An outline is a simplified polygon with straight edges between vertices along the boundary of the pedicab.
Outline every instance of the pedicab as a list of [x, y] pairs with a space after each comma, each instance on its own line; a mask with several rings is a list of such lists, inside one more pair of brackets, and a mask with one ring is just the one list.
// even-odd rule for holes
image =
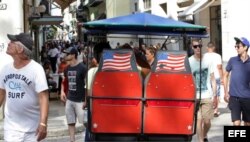
[[[188, 60], [187, 51], [175, 51], [161, 50], [157, 51], [155, 61], [151, 68], [150, 73], [143, 79], [139, 72], [135, 54], [132, 50], [117, 49], [115, 50], [104, 50], [101, 57], [98, 69], [93, 80], [92, 87], [92, 94], [87, 97], [88, 103], [88, 129], [91, 140], [96, 141], [187, 141], [191, 141], [193, 136], [196, 132], [196, 125], [198, 105], [197, 104], [195, 83], [193, 79], [190, 67]], [[154, 35], [172, 37], [181, 37], [185, 47], [189, 37], [207, 37], [206, 27], [173, 20], [166, 18], [146, 13], [137, 13], [135, 14], [84, 23], [84, 27], [87, 29], [89, 36], [94, 36], [100, 34], [121, 34], [144, 35]]]

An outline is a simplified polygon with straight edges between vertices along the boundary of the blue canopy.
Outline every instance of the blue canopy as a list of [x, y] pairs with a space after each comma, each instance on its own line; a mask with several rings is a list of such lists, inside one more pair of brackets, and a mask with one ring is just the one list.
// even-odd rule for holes
[[99, 33], [120, 34], [131, 34], [156, 35], [183, 35], [185, 34], [191, 36], [200, 36], [202, 37], [207, 35], [206, 27], [204, 26], [196, 25], [175, 20], [151, 14], [145, 13], [135, 13], [137, 14], [132, 14], [124, 16], [117, 17], [106, 19], [88, 22], [83, 25], [88, 31], [91, 34]]

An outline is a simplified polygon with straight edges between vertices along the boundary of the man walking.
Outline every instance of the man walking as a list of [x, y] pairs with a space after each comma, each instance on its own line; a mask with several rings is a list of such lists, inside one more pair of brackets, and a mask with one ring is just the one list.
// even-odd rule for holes
[[214, 66], [214, 75], [216, 82], [216, 94], [215, 99], [216, 97], [215, 101], [214, 116], [217, 117], [219, 116], [220, 112], [218, 111], [218, 107], [220, 99], [221, 85], [222, 83], [223, 85], [223, 77], [222, 62], [221, 55], [215, 52], [215, 46], [213, 42], [209, 42], [207, 45], [207, 54], [206, 52], [204, 56], [208, 56], [209, 60], [211, 61]]
[[69, 133], [70, 137], [70, 141], [73, 142], [75, 141], [75, 128], [76, 120], [78, 117], [78, 122], [82, 124], [84, 123], [84, 112], [83, 108], [84, 108], [86, 104], [85, 93], [85, 78], [87, 71], [87, 69], [85, 65], [81, 61], [80, 64], [77, 60], [78, 52], [74, 47], [70, 47], [63, 52], [67, 54], [66, 55], [65, 60], [68, 61], [69, 65], [65, 70], [64, 73], [64, 78], [68, 80], [68, 90], [67, 95], [66, 97], [66, 92], [64, 92], [64, 86], [62, 86], [61, 91], [61, 100], [66, 103], [65, 110]]
[[[190, 57], [189, 56], [189, 61], [192, 73], [194, 77], [197, 91], [196, 93], [197, 99], [200, 99], [199, 110], [198, 109], [197, 129], [197, 133], [198, 141], [201, 142], [206, 142], [208, 141], [207, 136], [207, 134], [211, 126], [211, 120], [213, 117], [213, 101], [215, 100], [213, 96], [216, 92], [215, 87], [216, 85], [213, 70], [213, 66], [209, 60], [209, 59], [202, 55], [201, 50], [202, 46], [199, 40], [197, 39], [193, 39], [192, 42], [192, 48], [195, 54]], [[211, 82], [213, 87], [212, 89], [211, 84]]]
[[48, 87], [46, 79], [45, 73], [41, 65], [31, 59], [32, 51], [33, 41], [29, 34], [21, 33], [17, 35], [7, 35], [10, 41], [6, 53], [10, 55], [13, 59], [13, 62], [5, 66], [0, 74], [0, 105], [2, 105], [5, 98], [5, 109], [4, 113], [5, 117], [4, 122], [4, 141], [10, 142], [29, 141], [39, 141], [45, 138], [47, 134], [48, 103]]
[[[229, 102], [229, 108], [231, 111], [231, 115], [232, 121], [234, 126], [239, 126], [241, 125], [241, 121], [244, 121], [244, 125], [249, 126], [250, 126], [250, 73], [250, 61], [249, 56], [247, 53], [250, 45], [248, 40], [245, 37], [239, 38], [236, 37], [234, 38], [236, 42], [235, 48], [238, 54], [237, 56], [230, 58], [226, 67], [226, 70], [224, 74], [225, 95], [224, 98], [226, 102]], [[229, 74], [231, 73], [229, 92], [228, 91], [228, 86]]]

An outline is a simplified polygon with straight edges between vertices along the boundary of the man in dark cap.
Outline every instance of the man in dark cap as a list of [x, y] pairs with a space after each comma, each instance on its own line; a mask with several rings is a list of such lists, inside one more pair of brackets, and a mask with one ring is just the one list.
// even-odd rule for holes
[[0, 105], [2, 105], [5, 97], [5, 106], [4, 139], [6, 141], [39, 141], [45, 138], [47, 134], [48, 103], [48, 87], [44, 71], [41, 65], [31, 59], [32, 54], [33, 40], [28, 33], [21, 33], [17, 35], [7, 35], [10, 41], [6, 53], [8, 54], [13, 58], [13, 62], [5, 66], [0, 74]]
[[[244, 121], [244, 125], [246, 126], [250, 126], [250, 73], [250, 59], [248, 54], [247, 53], [250, 45], [249, 41], [245, 37], [239, 38], [236, 37], [234, 38], [236, 42], [235, 48], [238, 54], [237, 56], [233, 57], [231, 57], [227, 64], [226, 69], [224, 76], [224, 85], [225, 91], [224, 100], [229, 103], [229, 108], [231, 111], [231, 115], [232, 121], [234, 126], [239, 126], [241, 125], [241, 121]], [[229, 75], [231, 73], [230, 80], [229, 93], [228, 90], [228, 85]]]
[[65, 60], [68, 62], [69, 66], [65, 69], [64, 73], [64, 77], [68, 82], [68, 92], [64, 92], [64, 87], [62, 84], [61, 91], [61, 100], [66, 103], [65, 106], [65, 111], [69, 134], [70, 136], [70, 141], [73, 142], [75, 141], [75, 127], [76, 121], [78, 118], [78, 122], [82, 124], [84, 123], [84, 112], [83, 108], [84, 108], [86, 104], [85, 93], [85, 88], [84, 90], [85, 84], [85, 78], [87, 71], [87, 69], [83, 62], [79, 62], [77, 61], [78, 51], [77, 49], [73, 47], [69, 47], [69, 48], [63, 51], [66, 55]]

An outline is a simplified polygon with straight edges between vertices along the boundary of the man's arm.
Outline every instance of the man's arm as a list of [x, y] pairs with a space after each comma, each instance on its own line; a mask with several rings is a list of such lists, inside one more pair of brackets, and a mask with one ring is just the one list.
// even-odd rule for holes
[[39, 141], [45, 138], [47, 134], [47, 123], [48, 117], [49, 103], [48, 94], [49, 96], [48, 90], [45, 90], [43, 91], [38, 94], [39, 96], [40, 112], [40, 122], [36, 133], [38, 137], [37, 138], [38, 142]]
[[228, 87], [229, 82], [228, 84], [229, 74], [229, 73], [230, 72], [226, 71], [224, 73], [224, 81], [223, 79], [224, 85], [224, 98], [225, 102], [228, 102], [229, 100]]
[[0, 89], [0, 107], [1, 107], [5, 99], [5, 97], [6, 93], [4, 89]]
[[49, 105], [49, 101], [48, 97], [49, 95], [48, 90], [46, 90], [41, 92], [37, 95], [39, 95], [40, 111], [40, 123], [48, 124], [47, 123], [48, 115]]
[[65, 104], [66, 100], [66, 96], [65, 91], [66, 86], [64, 86], [66, 82], [67, 81], [65, 77], [64, 76], [61, 84], [61, 92], [60, 96], [61, 102], [62, 100]]
[[[217, 97], [216, 95], [217, 91], [216, 93], [217, 89], [215, 88], [217, 88], [216, 84], [217, 86], [216, 81], [214, 74], [215, 73], [211, 73], [210, 78], [212, 87], [213, 95], [213, 104], [215, 105], [217, 100], [216, 96]], [[218, 106], [213, 106], [216, 107]]]

